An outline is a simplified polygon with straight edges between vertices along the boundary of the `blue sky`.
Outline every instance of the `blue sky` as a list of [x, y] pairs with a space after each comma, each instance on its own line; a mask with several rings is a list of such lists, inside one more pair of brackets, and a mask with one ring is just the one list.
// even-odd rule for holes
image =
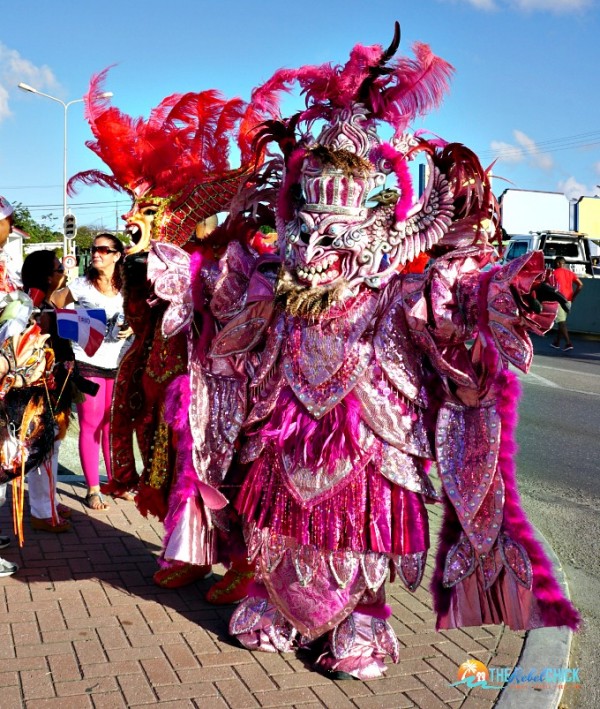
[[[52, 213], [57, 229], [62, 218], [63, 108], [56, 102], [18, 90], [17, 83], [23, 82], [68, 102], [85, 94], [91, 75], [114, 63], [105, 87], [114, 93], [113, 104], [133, 116], [145, 116], [162, 98], [173, 93], [217, 88], [227, 95], [248, 98], [252, 87], [266, 80], [277, 68], [327, 62], [344, 63], [354, 43], [388, 45], [396, 18], [402, 27], [401, 53], [410, 54], [413, 41], [424, 41], [456, 69], [449, 94], [440, 110], [413, 124], [472, 147], [487, 165], [497, 156], [495, 190], [498, 194], [507, 187], [564, 192], [569, 196], [600, 194], [600, 80], [600, 14], [597, 0], [310, 0], [287, 2], [280, 0], [127, 0], [21, 0], [4, 4], [0, 38], [0, 194], [28, 206], [36, 219]], [[130, 203], [125, 196], [104, 188], [83, 188], [69, 202], [80, 223], [111, 229]], [[80, 103], [68, 108], [68, 173], [103, 166], [83, 142], [91, 136]], [[286, 98], [282, 108], [286, 114], [301, 105], [297, 96]]]

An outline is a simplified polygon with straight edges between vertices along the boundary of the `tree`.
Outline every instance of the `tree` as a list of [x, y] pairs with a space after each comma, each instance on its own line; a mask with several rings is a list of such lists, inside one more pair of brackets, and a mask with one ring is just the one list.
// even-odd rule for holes
[[[61, 229], [58, 231], [49, 226], [59, 220], [51, 214], [44, 214], [41, 218], [47, 224], [41, 224], [35, 221], [27, 207], [20, 203], [14, 203], [14, 224], [30, 235], [30, 243], [62, 242], [63, 236]], [[89, 251], [96, 236], [106, 230], [83, 225], [77, 227], [77, 234], [75, 238], [75, 243], [78, 251]], [[125, 232], [116, 234], [126, 245], [130, 244], [130, 237]]]
[[78, 250], [89, 250], [98, 231], [97, 229], [94, 229], [88, 226], [82, 226], [77, 228], [77, 234], [75, 239], [75, 243]]
[[[40, 224], [34, 220], [28, 208], [24, 207], [21, 203], [16, 203], [14, 206], [14, 224], [29, 234], [31, 243], [40, 243], [62, 241], [62, 232], [54, 230], [45, 224]], [[44, 215], [42, 219], [49, 219], [52, 215]]]

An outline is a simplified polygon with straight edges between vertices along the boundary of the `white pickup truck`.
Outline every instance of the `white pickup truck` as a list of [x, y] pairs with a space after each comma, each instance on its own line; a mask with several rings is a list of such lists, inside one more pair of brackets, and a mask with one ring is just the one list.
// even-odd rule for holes
[[567, 267], [581, 277], [589, 276], [594, 278], [594, 272], [590, 248], [590, 241], [583, 233], [572, 231], [538, 231], [523, 235], [512, 235], [510, 239], [506, 244], [502, 262], [506, 263], [533, 250], [543, 250], [546, 267], [552, 268], [556, 257], [564, 257]]

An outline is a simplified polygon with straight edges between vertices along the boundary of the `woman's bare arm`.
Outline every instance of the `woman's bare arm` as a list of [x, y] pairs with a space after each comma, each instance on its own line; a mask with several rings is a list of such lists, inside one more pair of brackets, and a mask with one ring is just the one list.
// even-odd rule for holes
[[52, 304], [58, 308], [62, 308], [74, 302], [75, 300], [69, 288], [67, 286], [56, 291], [51, 295], [49, 299]]

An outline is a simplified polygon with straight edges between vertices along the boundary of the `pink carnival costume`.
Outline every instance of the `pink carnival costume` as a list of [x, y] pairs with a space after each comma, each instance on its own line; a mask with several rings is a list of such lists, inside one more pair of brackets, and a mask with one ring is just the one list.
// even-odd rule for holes
[[[229, 245], [211, 301], [212, 313], [223, 327], [212, 342], [208, 360], [245, 371], [249, 383], [240, 459], [250, 467], [235, 503], [246, 524], [249, 556], [257, 561], [257, 580], [231, 620], [230, 630], [247, 648], [287, 652], [322, 638], [319, 669], [365, 679], [382, 675], [386, 654], [398, 661], [398, 642], [387, 620], [384, 586], [388, 571], [413, 591], [421, 582], [429, 541], [425, 502], [438, 498], [427, 474], [432, 460], [438, 465], [445, 515], [433, 586], [438, 628], [502, 622], [519, 629], [562, 624], [577, 627], [579, 615], [562, 594], [519, 504], [513, 468], [516, 381], [507, 364], [528, 370], [533, 352], [526, 330], [542, 333], [551, 326], [555, 306], [539, 301], [546, 272], [538, 252], [484, 273], [480, 269], [490, 262], [498, 216], [487, 173], [467, 147], [407, 132], [409, 121], [439, 103], [452, 69], [422, 44], [415, 45], [416, 58], [392, 60], [398, 37], [389, 48], [355, 46], [345, 67], [307, 67], [275, 73], [272, 88], [298, 81], [308, 101], [306, 110], [286, 121], [268, 123], [262, 140], [277, 139], [285, 157], [285, 169], [276, 204], [281, 259], [259, 258], [239, 244]], [[414, 158], [424, 158], [428, 176], [422, 196], [415, 197], [408, 165]], [[422, 275], [402, 275], [402, 266], [425, 250], [433, 259]], [[230, 425], [226, 410], [208, 402], [211, 430]], [[388, 174], [396, 177], [397, 190], [381, 190], [372, 209], [365, 204], [374, 187], [383, 187]], [[379, 121], [394, 128], [389, 142], [377, 135]], [[316, 141], [309, 132], [316, 119], [325, 123]]]

